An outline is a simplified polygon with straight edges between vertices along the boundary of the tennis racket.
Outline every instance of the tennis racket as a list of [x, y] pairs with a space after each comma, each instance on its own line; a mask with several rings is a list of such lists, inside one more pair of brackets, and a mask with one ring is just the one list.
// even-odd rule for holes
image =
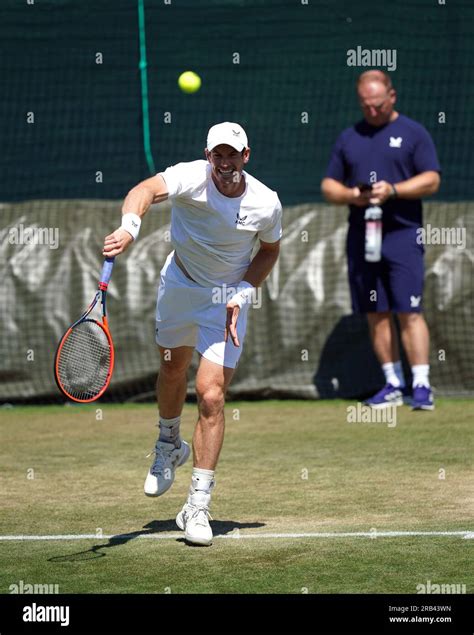
[[[105, 258], [98, 288], [92, 303], [77, 321], [72, 324], [62, 337], [57, 348], [55, 357], [54, 370], [56, 382], [61, 392], [70, 399], [76, 402], [87, 403], [97, 400], [106, 390], [110, 382], [114, 365], [114, 347], [108, 324], [106, 313], [106, 294], [114, 263], [114, 258]], [[92, 311], [100, 299], [102, 310], [102, 323], [90, 317]]]

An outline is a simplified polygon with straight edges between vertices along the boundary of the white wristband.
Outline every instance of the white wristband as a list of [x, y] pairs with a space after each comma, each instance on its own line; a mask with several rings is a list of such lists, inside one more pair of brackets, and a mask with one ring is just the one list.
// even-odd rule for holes
[[254, 295], [255, 287], [246, 281], [241, 281], [238, 287], [237, 293], [233, 295], [229, 302], [237, 304], [241, 309], [244, 304], [249, 304], [252, 300]]
[[122, 216], [122, 221], [121, 228], [127, 231], [132, 237], [135, 240], [138, 236], [141, 224], [141, 219], [137, 214], [131, 213], [127, 213]]

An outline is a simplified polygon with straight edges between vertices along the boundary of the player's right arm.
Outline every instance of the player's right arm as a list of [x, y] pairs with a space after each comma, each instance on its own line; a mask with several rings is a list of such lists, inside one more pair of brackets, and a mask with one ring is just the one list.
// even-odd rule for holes
[[[129, 191], [124, 201], [122, 208], [122, 218], [127, 214], [132, 214], [138, 216], [140, 222], [147, 212], [152, 204], [164, 201], [168, 198], [168, 189], [162, 175], [158, 174], [141, 182]], [[114, 257], [124, 252], [134, 240], [132, 234], [123, 227], [124, 220], [122, 226], [117, 229], [111, 234], [105, 237], [103, 251], [103, 255], [107, 257]]]

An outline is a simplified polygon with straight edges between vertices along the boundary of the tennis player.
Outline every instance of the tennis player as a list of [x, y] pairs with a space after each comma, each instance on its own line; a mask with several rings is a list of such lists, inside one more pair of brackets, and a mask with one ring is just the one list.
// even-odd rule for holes
[[198, 418], [193, 439], [194, 465], [188, 499], [175, 520], [189, 543], [211, 545], [213, 535], [208, 518], [215, 471], [224, 438], [224, 409], [225, 395], [240, 357], [245, 336], [248, 309], [258, 287], [270, 273], [279, 255], [282, 209], [277, 194], [243, 170], [251, 157], [245, 130], [236, 123], [224, 122], [212, 126], [208, 134], [204, 160], [177, 164], [140, 183], [129, 192], [123, 204], [121, 227], [106, 237], [103, 252], [106, 257], [122, 254], [138, 235], [141, 221], [152, 203], [159, 203], [169, 198], [172, 202], [171, 239], [174, 250], [168, 257], [161, 272], [156, 311], [156, 338], [161, 358], [157, 386], [160, 434], [155, 447], [155, 458], [144, 484], [145, 495], [160, 496], [170, 488], [174, 480], [176, 468], [184, 464], [190, 455], [189, 445], [180, 437], [180, 419], [187, 388], [187, 372], [195, 348], [200, 356], [196, 379]]
[[[392, 313], [397, 313], [400, 323], [402, 340], [413, 374], [413, 393], [412, 404], [414, 409], [433, 410], [434, 404], [429, 379], [429, 331], [422, 313], [422, 301], [424, 274], [424, 247], [417, 240], [422, 222], [422, 198], [434, 194], [440, 186], [440, 167], [433, 141], [424, 127], [395, 110], [396, 94], [388, 74], [377, 69], [361, 73], [356, 86], [364, 119], [341, 133], [335, 144], [321, 189], [328, 202], [349, 205], [350, 209], [347, 249], [349, 278], [354, 313], [367, 313], [372, 342], [386, 378], [386, 385], [365, 403], [376, 408], [403, 404], [402, 391], [405, 385]], [[381, 206], [383, 212], [382, 257], [379, 262], [366, 262], [364, 254], [365, 226], [364, 211], [371, 205]]]

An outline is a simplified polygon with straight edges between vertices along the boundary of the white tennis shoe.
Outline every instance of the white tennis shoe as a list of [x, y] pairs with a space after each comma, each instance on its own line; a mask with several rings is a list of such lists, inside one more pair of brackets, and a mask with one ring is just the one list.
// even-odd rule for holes
[[213, 536], [212, 530], [209, 523], [209, 518], [212, 519], [209, 513], [209, 509], [211, 494], [202, 491], [198, 491], [189, 495], [188, 499], [176, 518], [176, 522], [179, 528], [185, 531], [185, 539], [189, 542], [198, 545], [207, 546], [211, 545]]
[[177, 449], [174, 444], [161, 441], [157, 441], [155, 448], [149, 456], [154, 452], [155, 458], [146, 478], [144, 486], [144, 491], [147, 496], [156, 497], [162, 495], [170, 488], [174, 481], [176, 468], [184, 464], [190, 456], [190, 445], [181, 439], [181, 445]]

